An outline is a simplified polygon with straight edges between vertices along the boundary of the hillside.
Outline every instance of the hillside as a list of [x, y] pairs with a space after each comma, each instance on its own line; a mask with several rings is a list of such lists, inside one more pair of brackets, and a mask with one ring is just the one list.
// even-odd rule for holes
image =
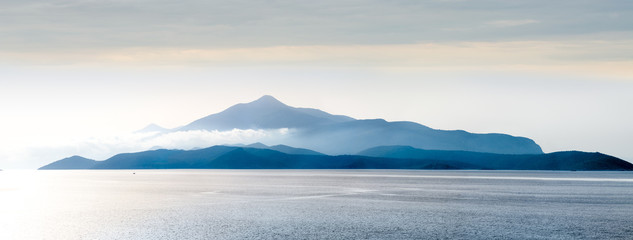
[[456, 151], [423, 150], [404, 146], [395, 146], [372, 148], [355, 155], [341, 155], [335, 156], [312, 154], [289, 154], [265, 148], [260, 148], [225, 146], [214, 146], [209, 148], [194, 150], [158, 150], [119, 154], [103, 161], [96, 161], [83, 158], [77, 156], [60, 160], [40, 168], [44, 170], [57, 169], [480, 169], [503, 170], [633, 170], [633, 164], [614, 157], [598, 153], [572, 152], [561, 152], [546, 154], [511, 155]]

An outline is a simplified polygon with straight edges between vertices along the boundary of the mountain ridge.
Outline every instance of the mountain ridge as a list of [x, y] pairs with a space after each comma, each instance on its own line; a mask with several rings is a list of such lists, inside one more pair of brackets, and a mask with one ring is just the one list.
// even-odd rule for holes
[[264, 144], [260, 142], [258, 142], [251, 144], [243, 146], [245, 147], [251, 148], [268, 149], [273, 150], [288, 154], [310, 155], [325, 155], [325, 154], [315, 151], [309, 149], [301, 148], [296, 148], [281, 144], [270, 146]]
[[274, 145], [281, 144], [308, 149], [332, 155], [351, 154], [372, 147], [390, 145], [410, 145], [418, 148], [444, 150], [457, 150], [506, 154], [539, 154], [543, 152], [539, 145], [531, 139], [500, 133], [472, 133], [462, 130], [438, 130], [415, 122], [403, 121], [389, 122], [383, 119], [356, 119], [342, 115], [333, 115], [318, 109], [292, 107], [283, 103], [270, 95], [265, 95], [254, 101], [236, 104], [222, 111], [196, 120], [182, 127], [173, 129], [172, 132], [197, 130], [216, 131], [227, 131], [235, 129], [290, 129], [297, 130], [270, 143]]
[[75, 155], [70, 157], [59, 160], [46, 165], [40, 168], [41, 169], [85, 169], [94, 166], [97, 162], [98, 161]]
[[297, 108], [286, 105], [270, 95], [265, 95], [252, 102], [236, 104], [218, 113], [212, 114], [194, 121], [184, 126], [177, 129], [178, 131], [197, 130], [221, 130], [244, 129], [268, 129], [291, 128], [300, 128], [323, 124], [338, 122], [351, 121], [355, 119], [341, 115], [333, 115], [317, 109], [307, 108]]
[[428, 150], [415, 148], [410, 146], [380, 146], [361, 151], [357, 154], [363, 156], [379, 157], [403, 159], [431, 159], [443, 161], [455, 161], [462, 162], [481, 167], [483, 169], [525, 170], [526, 168], [532, 170], [603, 170], [614, 169], [633, 170], [633, 164], [621, 159], [608, 155], [597, 152], [563, 151], [540, 154], [524, 154], [520, 155], [512, 154], [498, 154], [477, 152], [459, 151]]
[[[574, 151], [543, 154], [530, 154], [518, 155], [483, 153], [460, 151], [426, 150], [418, 149], [408, 146], [383, 146], [365, 150], [356, 155], [339, 155], [335, 156], [325, 155], [289, 154], [270, 149], [217, 145], [212, 147], [195, 150], [155, 150], [132, 153], [122, 153], [102, 161], [97, 161], [75, 156], [63, 159], [41, 167], [40, 170], [72, 169], [477, 169], [500, 170], [624, 170], [629, 171], [633, 170], [633, 164], [606, 154]], [[68, 166], [75, 161], [84, 164], [80, 166]]]
[[158, 132], [160, 133], [169, 131], [169, 129], [163, 127], [153, 123], [150, 124], [139, 130], [135, 131], [135, 133], [143, 133], [154, 132]]

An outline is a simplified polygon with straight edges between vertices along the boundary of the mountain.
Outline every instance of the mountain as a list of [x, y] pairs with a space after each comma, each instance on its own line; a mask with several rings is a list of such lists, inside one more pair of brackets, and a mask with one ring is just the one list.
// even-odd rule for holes
[[546, 154], [507, 155], [458, 151], [431, 151], [402, 146], [381, 147], [369, 149], [359, 153], [363, 155], [341, 155], [337, 156], [298, 154], [289, 154], [269, 149], [227, 146], [216, 146], [197, 150], [158, 150], [119, 154], [103, 161], [95, 161], [75, 156], [57, 161], [41, 168], [42, 170], [53, 169], [497, 169], [520, 170], [633, 170], [633, 164], [610, 156], [598, 153], [570, 152], [561, 152]]
[[433, 129], [417, 123], [404, 121], [398, 122], [390, 122], [380, 119], [358, 120], [347, 116], [333, 115], [317, 109], [291, 107], [270, 96], [266, 95], [252, 102], [237, 104], [221, 112], [201, 118], [173, 131], [206, 130], [210, 131], [215, 130], [222, 131], [236, 129], [293, 129], [292, 133], [275, 140], [274, 144], [285, 144], [334, 155], [354, 153], [368, 148], [389, 145], [407, 145], [422, 149], [455, 150], [509, 154], [538, 154], [543, 153], [540, 147], [531, 139], [495, 133], [487, 134], [477, 134], [459, 130], [450, 131]]
[[152, 123], [148, 125], [142, 129], [136, 131], [136, 133], [144, 133], [153, 132], [157, 132], [161, 133], [169, 131], [169, 129], [164, 128], [158, 125]]
[[178, 131], [197, 130], [217, 130], [248, 129], [268, 129], [291, 128], [304, 128], [313, 127], [319, 125], [351, 121], [355, 119], [346, 116], [334, 115], [316, 109], [291, 107], [284, 104], [271, 96], [265, 95], [257, 100], [249, 103], [244, 103], [235, 105], [219, 113], [210, 115], [195, 121], [176, 130]]
[[244, 146], [249, 148], [268, 149], [273, 150], [288, 154], [307, 155], [325, 155], [325, 154], [308, 149], [302, 148], [296, 148], [285, 145], [281, 145], [268, 146], [262, 143], [258, 142], [256, 143], [250, 144]]
[[40, 170], [55, 169], [60, 169], [58, 170], [65, 169], [89, 169], [93, 167], [97, 162], [97, 161], [89, 159], [79, 156], [73, 156], [71, 157], [65, 158], [61, 160], [51, 163], [40, 168], [38, 169]]
[[491, 169], [518, 170], [633, 170], [633, 164], [618, 158], [600, 153], [591, 153], [576, 151], [571, 151], [557, 152], [545, 154], [525, 154], [521, 155], [505, 154], [497, 154], [474, 152], [458, 151], [425, 150], [415, 148], [408, 146], [383, 146], [371, 148], [360, 152], [357, 155], [366, 156], [387, 158], [406, 159], [435, 160], [439, 162], [450, 162], [455, 163], [457, 167], [464, 168]]
[[320, 126], [297, 132], [296, 141], [298, 146], [328, 153], [340, 154], [353, 153], [372, 147], [390, 145], [407, 145], [425, 149], [454, 150], [508, 154], [539, 154], [543, 153], [540, 147], [533, 140], [523, 137], [516, 137], [505, 134], [477, 134], [459, 130], [450, 131], [433, 129], [415, 122], [390, 122], [380, 119], [372, 120], [358, 120], [341, 123]]
[[325, 154], [315, 151], [309, 149], [301, 148], [296, 148], [285, 145], [275, 145], [268, 148], [269, 149], [277, 151], [288, 154], [303, 155], [325, 155]]

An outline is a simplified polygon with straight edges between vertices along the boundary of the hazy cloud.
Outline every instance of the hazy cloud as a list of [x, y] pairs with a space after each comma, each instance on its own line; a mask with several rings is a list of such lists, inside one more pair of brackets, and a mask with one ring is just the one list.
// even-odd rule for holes
[[511, 27], [524, 25], [529, 24], [539, 23], [540, 21], [535, 20], [531, 19], [523, 19], [519, 20], [498, 20], [489, 22], [486, 24], [498, 27]]
[[495, 42], [462, 42], [438, 43], [382, 45], [325, 45], [261, 47], [218, 49], [212, 48], [136, 48], [102, 51], [72, 52], [58, 55], [43, 53], [35, 53], [28, 55], [0, 51], [3, 56], [22, 62], [37, 62], [41, 64], [61, 64], [85, 66], [176, 66], [225, 67], [238, 66], [242, 67], [267, 66], [326, 68], [336, 68], [345, 67], [390, 70], [394, 69], [455, 71], [470, 70], [552, 72], [624, 79], [633, 77], [633, 40], [569, 40], [565, 41], [517, 41]]
[[[122, 1], [109, 0], [99, 1], [62, 0], [9, 0], [0, 2], [0, 48], [24, 51], [84, 49], [102, 49], [140, 47], [178, 47], [199, 48], [252, 47], [301, 45], [390, 44], [408, 44], [422, 42], [463, 41], [500, 41], [520, 38], [534, 40], [573, 35], [587, 35], [605, 32], [629, 32], [633, 30], [633, 2], [622, 0], [592, 1], [508, 1], [496, 0], [474, 1], [381, 1], [377, 0], [361, 1], [356, 0], [296, 1], [235, 1], [205, 0], [165, 1], [132, 0]], [[503, 27], [525, 25], [530, 27], [516, 31], [505, 28], [476, 29], [485, 24]], [[464, 29], [460, 31], [448, 32], [444, 29]], [[548, 24], [530, 24], [538, 21]]]
[[198, 148], [204, 148], [216, 145], [231, 144], [239, 144], [261, 142], [268, 144], [278, 144], [295, 131], [285, 128], [271, 130], [237, 129], [226, 131], [210, 131], [202, 130], [173, 132], [161, 134], [157, 132], [135, 133], [124, 135], [104, 137], [95, 137], [64, 142], [52, 141], [43, 142], [23, 148], [15, 148], [11, 151], [0, 150], [0, 160], [5, 163], [4, 168], [37, 168], [56, 160], [74, 155], [79, 155], [97, 160], [104, 160], [119, 153], [144, 151], [152, 149], [182, 149], [186, 150]]

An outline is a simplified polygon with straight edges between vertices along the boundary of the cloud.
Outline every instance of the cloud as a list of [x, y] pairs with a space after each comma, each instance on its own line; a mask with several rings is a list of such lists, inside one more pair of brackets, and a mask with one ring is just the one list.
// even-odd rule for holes
[[[293, 1], [284, 0], [269, 2], [205, 0], [185, 0], [175, 4], [171, 1], [153, 1], [139, 0], [117, 1], [44, 0], [19, 1], [15, 0], [0, 1], [0, 48], [24, 51], [61, 50], [59, 51], [123, 48], [130, 48], [142, 46], [165, 48], [238, 48], [288, 45], [405, 44], [418, 42], [475, 41], [502, 41], [524, 37], [534, 40], [593, 33], [632, 31], [631, 22], [633, 8], [630, 3], [613, 4], [608, 1], [508, 1], [496, 0], [474, 1], [381, 1], [377, 0], [361, 1], [351, 0]], [[535, 19], [547, 23], [519, 31], [507, 31], [506, 27], [536, 23]], [[472, 28], [486, 23], [502, 28], [484, 31]], [[444, 29], [464, 29], [465, 31], [447, 33]]]
[[497, 27], [512, 27], [530, 24], [539, 23], [541, 22], [536, 20], [530, 19], [522, 19], [520, 20], [499, 20], [487, 22], [487, 25], [489, 25]]
[[332, 45], [286, 46], [220, 49], [210, 48], [135, 48], [105, 51], [71, 52], [57, 55], [41, 53], [25, 54], [5, 52], [1, 55], [14, 61], [49, 63], [65, 62], [71, 66], [144, 66], [199, 67], [258, 67], [267, 66], [329, 68], [339, 68], [394, 69], [426, 71], [523, 71], [568, 74], [591, 75], [599, 77], [620, 78], [625, 79], [633, 77], [633, 53], [633, 40], [588, 40], [472, 42], [430, 43], [383, 45]]
[[248, 144], [258, 142], [272, 145], [278, 144], [294, 133], [293, 129], [282, 128], [269, 130], [257, 129], [235, 129], [228, 131], [210, 131], [202, 130], [173, 132], [161, 134], [157, 132], [133, 133], [117, 136], [106, 136], [83, 139], [75, 139], [67, 142], [51, 141], [38, 143], [21, 148], [15, 148], [11, 151], [0, 150], [0, 158], [6, 164], [4, 168], [37, 168], [56, 160], [74, 155], [79, 155], [97, 160], [104, 160], [116, 154], [121, 153], [144, 151], [152, 149], [182, 149], [186, 150], [226, 144]]
[[131, 149], [129, 151], [136, 151], [159, 148], [174, 149], [185, 149], [202, 148], [217, 145], [226, 144], [251, 143], [258, 142], [273, 143], [277, 142], [291, 134], [294, 131], [284, 128], [280, 129], [265, 130], [261, 129], [235, 129], [228, 131], [219, 131], [215, 130], [211, 131], [203, 130], [181, 131], [165, 133], [152, 132], [146, 133], [134, 133], [122, 136], [89, 139], [85, 141], [77, 143], [77, 145], [90, 146], [95, 146], [92, 148], [102, 148], [106, 152], [121, 152], [116, 149]]
[[165, 148], [188, 149], [206, 147], [221, 144], [229, 144], [248, 143], [261, 142], [274, 143], [287, 136], [291, 131], [286, 128], [281, 129], [270, 130], [236, 129], [229, 131], [219, 131], [215, 130], [211, 131], [202, 130], [186, 131], [182, 131], [163, 134], [159, 134], [154, 137], [148, 138], [142, 142], [143, 147], [148, 148], [157, 148], [155, 147]]

